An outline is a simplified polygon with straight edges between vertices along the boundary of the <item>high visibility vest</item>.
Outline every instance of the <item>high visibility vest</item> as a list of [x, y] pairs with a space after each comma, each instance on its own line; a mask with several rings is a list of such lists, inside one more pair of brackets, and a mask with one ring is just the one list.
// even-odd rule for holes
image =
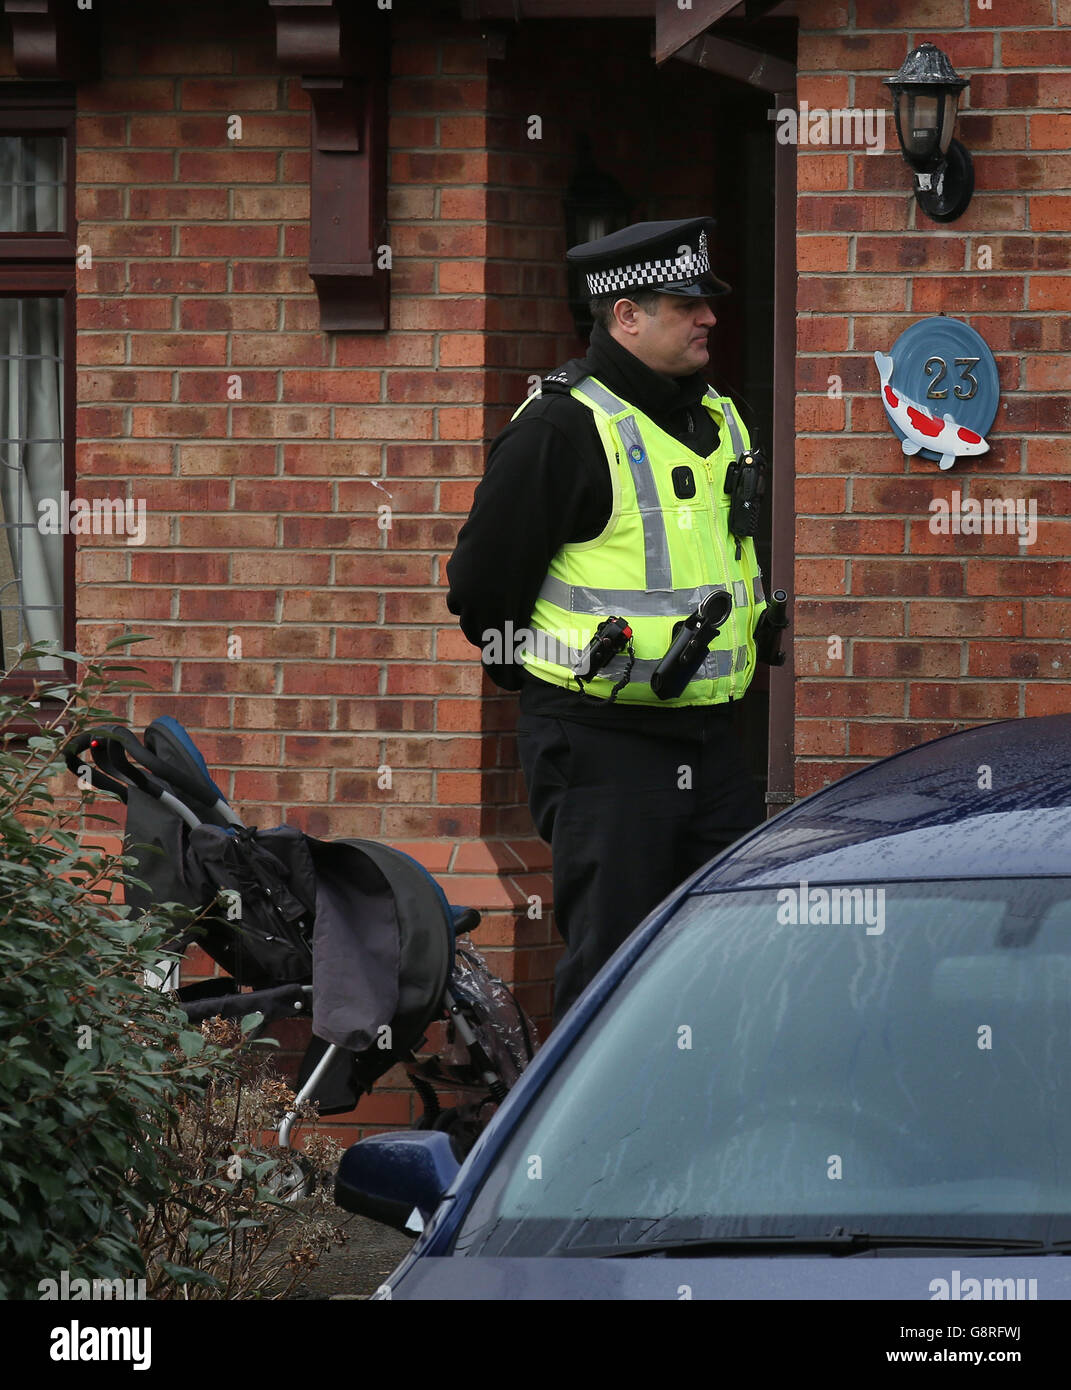
[[[752, 538], [734, 539], [727, 528], [730, 499], [724, 490], [727, 467], [751, 442], [730, 400], [708, 392], [701, 400], [719, 427], [719, 446], [705, 460], [661, 429], [648, 417], [589, 375], [572, 386], [571, 395], [591, 410], [606, 453], [613, 489], [612, 512], [604, 530], [591, 541], [564, 544], [552, 559], [518, 653], [527, 670], [548, 683], [579, 690], [572, 670], [599, 623], [611, 614], [628, 620], [633, 632], [633, 660], [629, 680], [614, 697], [618, 703], [670, 707], [719, 704], [743, 696], [756, 670], [755, 628], [766, 602]], [[733, 609], [695, 675], [679, 698], [662, 701], [651, 690], [650, 677], [673, 641], [674, 629], [705, 596], [728, 589], [734, 598]], [[590, 695], [607, 699], [625, 671], [629, 657], [625, 650], [582, 687]], [[694, 497], [678, 497], [672, 474], [683, 465], [695, 480]]]

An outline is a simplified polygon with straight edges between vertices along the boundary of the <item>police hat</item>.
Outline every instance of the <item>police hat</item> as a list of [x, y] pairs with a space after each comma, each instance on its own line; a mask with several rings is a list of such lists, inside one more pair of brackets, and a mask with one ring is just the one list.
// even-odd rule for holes
[[641, 289], [688, 297], [714, 297], [732, 292], [730, 286], [712, 274], [707, 242], [716, 224], [711, 216], [675, 221], [642, 222], [568, 250], [566, 260], [584, 272], [590, 297], [613, 293], [627, 297], [628, 291]]

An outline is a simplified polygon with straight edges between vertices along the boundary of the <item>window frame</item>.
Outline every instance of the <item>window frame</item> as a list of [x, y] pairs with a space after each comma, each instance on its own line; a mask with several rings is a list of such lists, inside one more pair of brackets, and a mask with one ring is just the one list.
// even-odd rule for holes
[[[63, 409], [65, 425], [63, 437], [63, 486], [70, 497], [76, 493], [76, 422], [77, 400], [76, 353], [76, 259], [77, 255], [76, 198], [76, 89], [69, 83], [0, 82], [0, 135], [53, 134], [65, 138], [65, 228], [62, 232], [0, 233], [0, 298], [56, 297], [63, 300]], [[77, 547], [75, 535], [63, 536], [64, 562], [62, 644], [66, 651], [75, 651], [77, 623], [75, 610]], [[0, 695], [27, 696], [43, 678], [76, 681], [76, 662], [64, 660], [63, 672], [0, 674]]]

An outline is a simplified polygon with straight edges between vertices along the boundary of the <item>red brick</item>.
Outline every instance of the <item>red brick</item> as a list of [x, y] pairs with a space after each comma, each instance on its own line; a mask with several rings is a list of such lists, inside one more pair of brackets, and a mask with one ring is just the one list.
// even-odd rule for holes
[[227, 120], [225, 116], [144, 116], [136, 115], [131, 118], [129, 143], [130, 147], [194, 147], [201, 148], [208, 146], [229, 147]]
[[121, 220], [123, 215], [123, 190], [112, 187], [91, 187], [80, 185], [76, 190], [76, 218], [79, 223], [117, 220]]
[[974, 720], [1013, 718], [1018, 715], [1019, 699], [1018, 686], [1011, 684], [1000, 684], [989, 681], [966, 682], [960, 681], [937, 684], [916, 683], [911, 686], [910, 713], [913, 718], [947, 718]]
[[272, 294], [311, 294], [315, 291], [305, 265], [297, 263], [251, 261], [234, 263], [232, 267], [232, 289], [237, 293]]
[[[199, 150], [195, 152], [178, 152], [178, 178], [180, 182], [194, 184], [271, 183], [275, 181], [277, 157], [274, 153], [230, 149], [215, 154]], [[162, 181], [164, 176], [158, 176], [155, 181]], [[170, 163], [170, 156], [165, 156]]]
[[944, 640], [939, 642], [893, 641], [882, 642], [857, 640], [852, 643], [852, 675], [859, 677], [877, 677], [898, 675], [912, 678], [922, 677], [959, 676], [961, 667], [959, 650]]
[[1071, 155], [1054, 154], [1022, 155], [980, 154], [973, 159], [978, 191], [1036, 189], [1047, 190], [1067, 187], [1071, 181]]
[[78, 179], [82, 184], [115, 184], [130, 186], [169, 182], [173, 175], [173, 155], [167, 152], [135, 153], [80, 151], [78, 155]]
[[911, 635], [916, 636], [968, 637], [975, 636], [1018, 636], [1022, 634], [1022, 605], [1016, 598], [1002, 601], [969, 601], [911, 602]]
[[[440, 194], [440, 217], [444, 220], [454, 220], [479, 221], [488, 217], [487, 191], [480, 188], [443, 188]], [[399, 196], [408, 196], [418, 200], [423, 194], [424, 190], [414, 189], [398, 190]], [[424, 213], [416, 211], [405, 213], [399, 211], [398, 217], [405, 215], [412, 217], [425, 216], [434, 216], [433, 212]]]
[[218, 444], [202, 445], [183, 443], [179, 448], [179, 473], [190, 475], [218, 475], [228, 478], [240, 472], [246, 475], [270, 475], [275, 469], [275, 446], [231, 445]]
[[1058, 596], [1067, 585], [1069, 566], [1057, 561], [1045, 561], [1033, 558], [1026, 562], [1015, 559], [970, 559], [967, 564], [967, 593], [974, 595], [988, 595], [1014, 593], [1018, 596]]
[[1042, 644], [1015, 643], [1007, 641], [981, 641], [968, 643], [968, 676], [1028, 680], [1055, 676], [1060, 673], [1065, 663], [1056, 647]]
[[76, 428], [79, 439], [117, 437], [126, 432], [124, 423], [125, 411], [117, 407], [79, 407], [77, 413]]
[[80, 338], [85, 332], [97, 329], [159, 330], [169, 328], [172, 321], [172, 308], [169, 302], [163, 299], [139, 298], [102, 299], [88, 296], [80, 296], [78, 308], [78, 325]]
[[870, 723], [860, 721], [849, 724], [849, 754], [855, 756], [863, 755], [875, 758], [884, 757], [916, 747], [926, 742], [954, 731], [955, 725], [948, 723], [924, 723], [920, 722], [895, 724], [885, 721]]
[[819, 35], [801, 31], [798, 46], [798, 65], [801, 70], [809, 72], [825, 71], [836, 73], [878, 69], [890, 73], [897, 71], [905, 57], [903, 36], [894, 34], [870, 34], [863, 36], [837, 36]]
[[[956, 70], [988, 69], [994, 66], [994, 37], [992, 33], [944, 32], [927, 31], [916, 27], [912, 41], [917, 45], [927, 42], [932, 42], [943, 50]], [[1004, 68], [1010, 66], [1005, 55], [1003, 63]]]
[[[262, 78], [239, 78], [227, 77], [207, 80], [188, 78], [182, 82], [181, 104], [184, 110], [217, 110], [228, 114], [257, 109], [272, 110], [277, 106], [279, 98], [279, 81], [278, 77]], [[136, 109], [141, 109], [140, 102]]]
[[1001, 58], [1005, 68], [1039, 68], [1048, 69], [1071, 68], [1071, 32], [1047, 29], [1043, 32], [1005, 32], [1002, 36]]
[[186, 334], [160, 334], [140, 333], [131, 338], [131, 361], [135, 364], [201, 365], [205, 366], [225, 364], [227, 356], [227, 338], [222, 335]]
[[845, 404], [843, 400], [832, 399], [824, 395], [820, 397], [797, 396], [795, 416], [797, 432], [815, 430], [824, 432], [841, 431], [845, 428]]
[[343, 371], [291, 371], [283, 373], [283, 398], [287, 400], [325, 402], [333, 404], [361, 401], [376, 401], [380, 399], [381, 375], [377, 372]]
[[[856, 0], [855, 13], [855, 27], [860, 30], [910, 28], [933, 25], [952, 28], [963, 25], [964, 20], [964, 9], [958, 0], [913, 0], [910, 13], [905, 12], [901, 0]], [[1002, 22], [1009, 23], [1018, 21], [1004, 21], [1002, 15]]]
[[841, 755], [847, 752], [847, 725], [841, 720], [820, 720], [797, 718], [794, 727], [794, 749], [796, 757], [803, 757], [811, 755]]
[[173, 550], [163, 554], [149, 553], [139, 549], [132, 555], [132, 578], [134, 582], [146, 584], [161, 583], [170, 585], [189, 584], [224, 584], [227, 579], [228, 557], [204, 553], [198, 554], [178, 552]]
[[205, 409], [189, 406], [153, 406], [132, 408], [130, 432], [136, 437], [153, 438], [161, 435], [184, 438], [209, 436], [222, 437], [227, 430], [227, 413], [225, 408]]
[[130, 188], [130, 218], [140, 220], [174, 219], [185, 222], [200, 219], [224, 219], [230, 217], [227, 189], [183, 188]]
[[392, 183], [439, 184], [482, 184], [488, 179], [489, 151], [480, 151], [467, 154], [452, 152], [436, 153], [393, 153], [390, 158], [390, 178]]
[[1071, 276], [1052, 276], [1030, 276], [1028, 283], [1028, 308], [1036, 310], [1059, 310], [1071, 307]]
[[126, 143], [124, 136], [125, 132], [126, 118], [120, 115], [110, 116], [88, 116], [81, 113], [76, 119], [76, 139], [79, 150], [87, 149], [93, 146], [112, 146]]
[[967, 244], [961, 236], [921, 236], [861, 236], [856, 239], [856, 268], [860, 270], [905, 270], [915, 268], [929, 272], [945, 270], [962, 270], [966, 265]]
[[450, 111], [481, 110], [488, 100], [488, 83], [484, 77], [465, 80], [423, 77], [419, 79], [391, 80], [391, 109], [395, 112], [415, 112], [424, 111], [437, 113]]
[[1023, 282], [1021, 278], [984, 275], [968, 275], [953, 278], [922, 276], [915, 280], [912, 304], [916, 311], [934, 314], [949, 311], [956, 313], [977, 310], [985, 311], [1000, 307], [1013, 311], [1023, 308]]
[[992, 27], [998, 24], [1003, 28], [1015, 28], [1028, 26], [1047, 27], [1052, 24], [1052, 9], [1051, 0], [1001, 0], [1002, 6], [998, 21], [992, 10], [983, 10], [972, 4], [968, 11], [970, 23], [979, 27]]
[[1026, 716], [1041, 716], [1049, 714], [1063, 714], [1071, 710], [1071, 691], [1066, 684], [1047, 683], [1036, 687], [1027, 687], [1024, 700]]
[[157, 400], [170, 393], [170, 375], [166, 373], [151, 373], [126, 370], [114, 372], [102, 371], [79, 371], [77, 375], [79, 401], [106, 400]]
[[307, 187], [246, 188], [232, 189], [234, 217], [240, 220], [250, 221], [259, 219], [280, 222], [290, 219], [307, 218], [309, 214], [309, 192]]
[[[261, 300], [247, 298], [220, 297], [203, 299], [183, 298], [179, 300], [179, 329], [197, 331], [272, 330], [277, 327], [279, 316], [279, 301], [269, 298]], [[162, 301], [150, 301], [164, 307], [166, 301]]]
[[304, 146], [308, 145], [310, 124], [308, 115], [304, 113], [274, 113], [269, 115], [262, 114], [242, 115], [242, 132], [240, 141], [235, 139], [234, 144], [244, 146]]
[[174, 446], [168, 444], [150, 445], [140, 441], [117, 440], [106, 444], [79, 441], [77, 445], [77, 472], [79, 477], [90, 475], [141, 478], [150, 474], [171, 474], [173, 466]]
[[227, 265], [220, 262], [175, 262], [171, 263], [133, 263], [127, 269], [132, 293], [175, 294], [224, 293], [227, 288]]
[[367, 440], [429, 439], [433, 438], [433, 421], [431, 412], [426, 410], [394, 409], [387, 406], [374, 406], [347, 408], [339, 406], [334, 411], [336, 437]]
[[[138, 80], [125, 79], [121, 80], [105, 80], [80, 84], [78, 95], [79, 111], [122, 111], [173, 110], [175, 106], [175, 81], [171, 79], [152, 79]], [[80, 177], [83, 177], [80, 158]]]
[[273, 333], [255, 334], [238, 334], [231, 339], [231, 362], [237, 365], [259, 365], [273, 367], [296, 366], [317, 367], [328, 365], [328, 339], [322, 334]]
[[430, 556], [394, 554], [388, 551], [379, 551], [375, 553], [338, 556], [336, 560], [336, 577], [339, 583], [353, 585], [374, 585], [380, 587], [410, 587], [430, 584], [432, 565]]
[[179, 229], [179, 255], [183, 257], [256, 257], [277, 255], [279, 250], [279, 232], [275, 226], [249, 226], [235, 222], [227, 225], [188, 225]]
[[230, 42], [209, 43], [200, 38], [184, 44], [169, 35], [165, 42], [155, 38], [138, 46], [137, 67], [139, 72], [154, 74], [176, 74], [184, 77], [188, 74], [229, 74], [234, 60], [233, 48]]

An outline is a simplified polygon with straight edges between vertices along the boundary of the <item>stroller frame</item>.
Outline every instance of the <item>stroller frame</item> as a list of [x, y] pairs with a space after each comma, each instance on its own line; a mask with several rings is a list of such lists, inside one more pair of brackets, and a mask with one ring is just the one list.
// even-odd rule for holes
[[[450, 906], [432, 876], [412, 857], [367, 841], [342, 840], [323, 845], [338, 852], [343, 846], [374, 860], [378, 869], [397, 867], [416, 877], [417, 899], [441, 906], [450, 947], [443, 989], [432, 983], [428, 1007], [407, 1020], [408, 1031], [417, 1033], [402, 1049], [390, 1049], [385, 1061], [368, 1057], [374, 1046], [358, 1051], [315, 1031], [300, 1072], [293, 1104], [277, 1126], [278, 1148], [288, 1150], [302, 1104], [317, 1097], [333, 1074], [336, 1080], [349, 1065], [348, 1085], [357, 1087], [351, 1105], [336, 1104], [324, 1114], [352, 1108], [383, 1073], [402, 1061], [425, 1110], [416, 1127], [445, 1127], [432, 1079], [454, 1088], [483, 1090], [483, 1103], [499, 1103], [535, 1051], [529, 1024], [507, 988], [487, 975], [510, 998], [520, 1030], [476, 991], [452, 987], [460, 934], [472, 931], [481, 919], [475, 909]], [[116, 795], [128, 808], [124, 848], [145, 864], [144, 842], [130, 822], [136, 810], [144, 817], [148, 808], [173, 823], [166, 833], [182, 850], [182, 863], [165, 886], [178, 889], [168, 897], [151, 893], [140, 905], [172, 900], [203, 911], [217, 906], [226, 884], [209, 891], [208, 882], [218, 876], [218, 865], [204, 870], [195, 848], [209, 833], [228, 855], [262, 851], [271, 836], [285, 836], [286, 847], [322, 845], [284, 825], [265, 833], [244, 825], [208, 772], [203, 757], [184, 728], [168, 715], [150, 723], [143, 742], [122, 725], [101, 726], [73, 737], [64, 753], [70, 770], [98, 790]], [[278, 1017], [317, 1017], [317, 974], [262, 988], [254, 980], [252, 993], [243, 993], [238, 971], [217, 983], [236, 987], [215, 998], [205, 991], [210, 982], [178, 987], [179, 962], [162, 963], [157, 988], [175, 989], [191, 1023], [217, 1012], [239, 1017], [267, 1007], [261, 1030]], [[443, 1070], [435, 1057], [422, 1074], [414, 1052], [424, 1041], [424, 1028], [440, 1017], [467, 1054], [467, 1063]], [[242, 929], [221, 921], [217, 915], [198, 944], [221, 965], [229, 962]], [[320, 928], [320, 876], [311, 915], [290, 925], [305, 937], [311, 963]], [[297, 892], [292, 879], [277, 886], [271, 907], [280, 921], [280, 906], [286, 899], [309, 908], [311, 894]], [[397, 917], [409, 897], [394, 880]], [[200, 935], [195, 931], [180, 938], [181, 950]], [[327, 1043], [318, 1059], [312, 1055], [320, 1040]], [[460, 1136], [450, 1135], [458, 1150]], [[262, 890], [272, 900], [273, 888]]]

